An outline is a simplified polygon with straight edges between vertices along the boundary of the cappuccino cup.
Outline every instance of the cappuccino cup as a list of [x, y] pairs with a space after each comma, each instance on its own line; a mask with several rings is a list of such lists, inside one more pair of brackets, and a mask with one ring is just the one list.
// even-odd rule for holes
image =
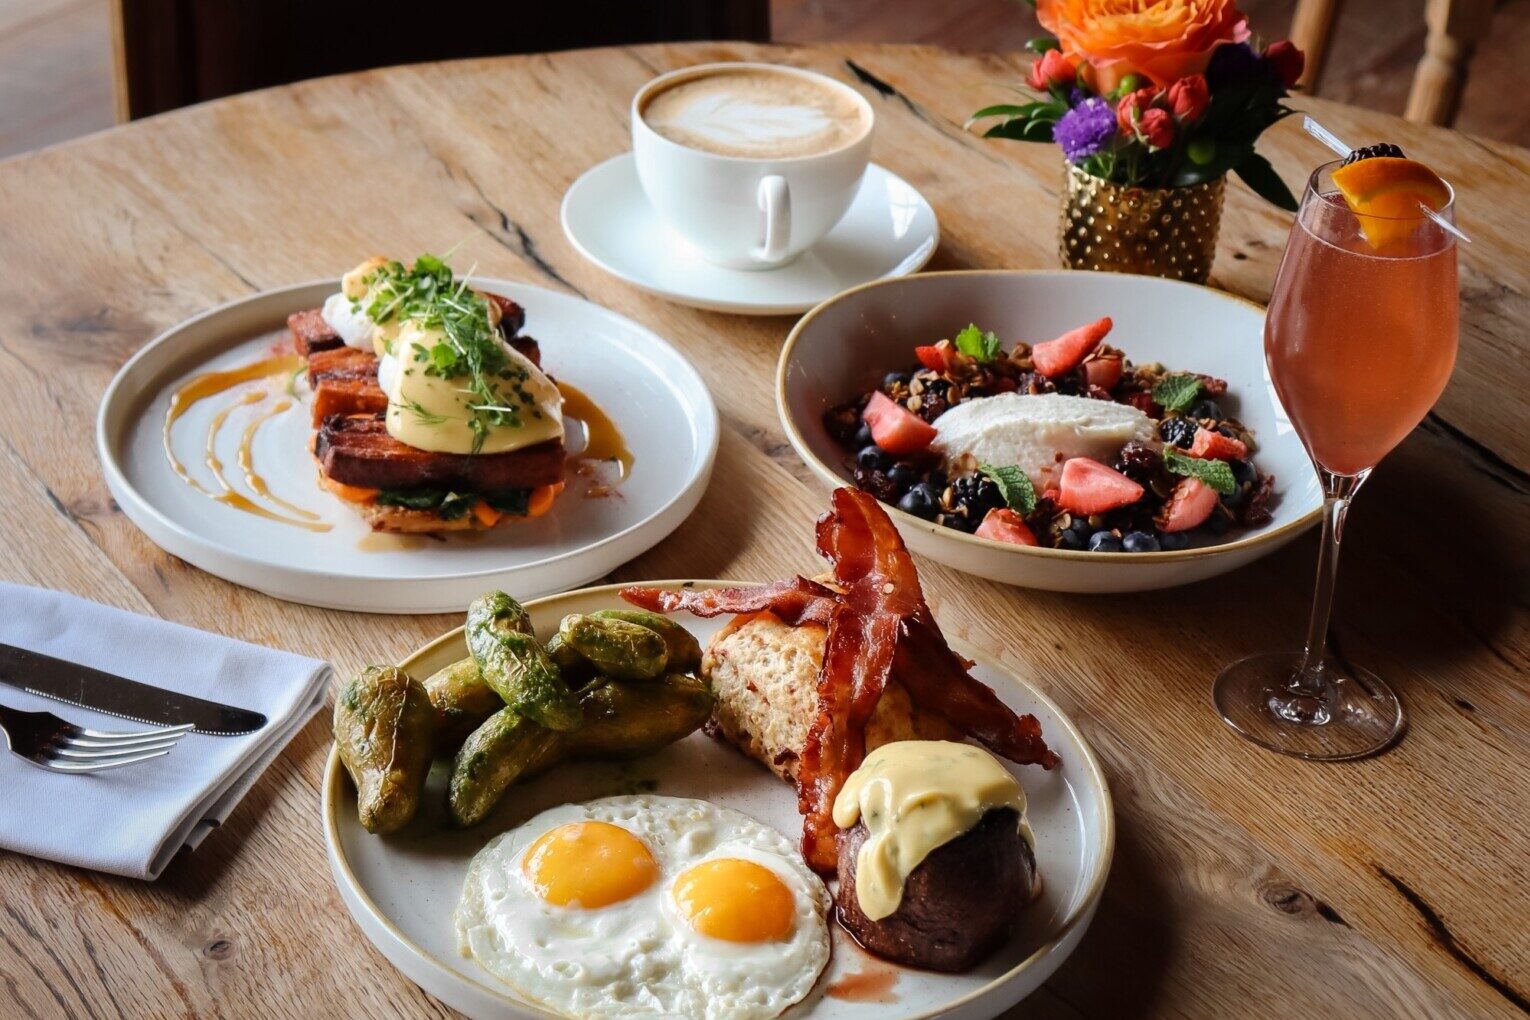
[[686, 68], [655, 78], [636, 93], [631, 110], [634, 159], [643, 191], [662, 220], [711, 262], [734, 269], [768, 269], [786, 264], [823, 237], [845, 214], [858, 191], [869, 157], [875, 115], [869, 103], [855, 90], [826, 76], [790, 67], [752, 63], [717, 63]]

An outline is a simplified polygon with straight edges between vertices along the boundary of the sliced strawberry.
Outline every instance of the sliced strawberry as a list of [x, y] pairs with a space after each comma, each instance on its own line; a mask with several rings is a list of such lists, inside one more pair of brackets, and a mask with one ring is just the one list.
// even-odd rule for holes
[[1247, 447], [1242, 441], [1226, 436], [1219, 432], [1199, 426], [1194, 434], [1192, 445], [1188, 452], [1190, 456], [1203, 459], [1240, 460], [1247, 458]]
[[1037, 539], [1019, 514], [1007, 507], [990, 509], [975, 532], [978, 537], [1011, 544], [1034, 546], [1038, 544]]
[[1072, 330], [1055, 339], [1037, 344], [1032, 348], [1031, 355], [1036, 371], [1047, 377], [1060, 376], [1079, 366], [1111, 330], [1113, 324], [1110, 317], [1104, 317], [1095, 322]]
[[1108, 392], [1118, 383], [1123, 373], [1123, 359], [1119, 356], [1106, 356], [1085, 361], [1083, 367], [1087, 383]]
[[1071, 512], [1085, 515], [1101, 513], [1134, 503], [1141, 499], [1144, 493], [1143, 487], [1128, 477], [1092, 459], [1079, 457], [1064, 462], [1059, 485], [1058, 504]]
[[956, 353], [950, 342], [944, 340], [935, 345], [919, 346], [915, 348], [915, 354], [920, 363], [924, 368], [938, 372], [946, 372], [951, 366]]
[[1187, 531], [1199, 526], [1207, 520], [1217, 505], [1219, 497], [1215, 490], [1198, 479], [1187, 477], [1178, 482], [1169, 500], [1159, 513], [1157, 522], [1161, 531], [1168, 533]]
[[861, 417], [869, 425], [875, 444], [894, 456], [907, 456], [921, 451], [928, 447], [937, 434], [935, 428], [879, 391], [874, 393]]

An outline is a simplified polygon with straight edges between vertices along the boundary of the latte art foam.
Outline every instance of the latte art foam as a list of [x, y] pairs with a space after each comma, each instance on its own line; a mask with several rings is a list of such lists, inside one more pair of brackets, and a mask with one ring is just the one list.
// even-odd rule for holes
[[642, 110], [642, 119], [660, 135], [680, 145], [721, 155], [751, 158], [786, 158], [830, 152], [852, 143], [866, 132], [868, 124], [857, 102], [839, 90], [793, 75], [753, 69], [716, 72], [682, 80], [653, 96]]

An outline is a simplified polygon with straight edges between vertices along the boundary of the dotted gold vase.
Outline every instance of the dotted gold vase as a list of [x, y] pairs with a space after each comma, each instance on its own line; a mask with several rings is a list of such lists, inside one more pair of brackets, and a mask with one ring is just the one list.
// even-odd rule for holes
[[1119, 185], [1091, 176], [1072, 164], [1066, 166], [1066, 191], [1059, 221], [1059, 246], [1062, 263], [1072, 269], [1126, 272], [1202, 283], [1208, 278], [1214, 257], [1224, 194], [1224, 177], [1187, 187], [1160, 189]]

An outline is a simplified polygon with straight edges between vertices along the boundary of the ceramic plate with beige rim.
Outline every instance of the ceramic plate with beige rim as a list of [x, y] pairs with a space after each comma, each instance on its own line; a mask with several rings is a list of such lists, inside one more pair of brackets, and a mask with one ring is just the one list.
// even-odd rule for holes
[[1256, 437], [1255, 459], [1261, 471], [1274, 475], [1273, 520], [1263, 526], [1232, 531], [1214, 543], [1152, 553], [1096, 553], [1001, 543], [980, 538], [886, 507], [911, 550], [956, 569], [1005, 583], [1056, 591], [1098, 593], [1150, 590], [1198, 581], [1236, 569], [1279, 548], [1319, 521], [1322, 501], [1319, 482], [1266, 374], [1263, 344], [1264, 309], [1238, 297], [1203, 286], [1148, 277], [1096, 272], [982, 270], [932, 273], [863, 285], [823, 302], [798, 321], [784, 345], [777, 372], [777, 407], [789, 441], [815, 474], [832, 487], [852, 483], [848, 457], [823, 426], [823, 412], [875, 387], [887, 371], [902, 371], [915, 362], [913, 347], [949, 338], [971, 322], [996, 333], [1005, 344], [1043, 341], [1106, 315], [1115, 321], [1108, 341], [1135, 363], [1162, 362], [1167, 368], [1219, 377], [1229, 382], [1227, 395], [1218, 399], [1224, 411], [1243, 422]]
[[[421, 811], [402, 831], [387, 837], [372, 836], [358, 822], [354, 789], [333, 751], [325, 769], [322, 812], [328, 856], [342, 899], [365, 935], [403, 973], [441, 1001], [475, 1019], [553, 1017], [458, 953], [453, 916], [470, 860], [490, 839], [553, 805], [639, 791], [707, 801], [743, 812], [793, 838], [801, 831], [794, 790], [755, 762], [699, 732], [651, 757], [623, 763], [567, 763], [512, 789], [485, 824], [463, 831], [448, 826], [444, 806], [446, 770], [441, 762], [431, 771]], [[1038, 902], [1018, 909], [1015, 933], [1008, 944], [972, 972], [952, 976], [902, 968], [871, 958], [831, 921], [832, 960], [811, 994], [785, 1016], [821, 1018], [984, 1018], [996, 1016], [1042, 984], [1079, 944], [1098, 906], [1114, 848], [1114, 812], [1101, 767], [1074, 724], [1044, 694], [987, 654], [954, 641], [955, 650], [976, 662], [972, 672], [1017, 712], [1035, 714], [1063, 764], [1049, 773], [1034, 767], [1014, 767], [1026, 791], [1043, 888]], [[543, 598], [526, 605], [539, 636], [551, 636], [563, 615], [621, 606], [616, 585]], [[420, 649], [399, 665], [421, 678], [467, 655], [459, 628]], [[704, 643], [724, 623], [675, 616]], [[719, 586], [722, 582], [668, 582], [658, 586]], [[870, 985], [879, 993], [869, 997], [859, 990]]]

